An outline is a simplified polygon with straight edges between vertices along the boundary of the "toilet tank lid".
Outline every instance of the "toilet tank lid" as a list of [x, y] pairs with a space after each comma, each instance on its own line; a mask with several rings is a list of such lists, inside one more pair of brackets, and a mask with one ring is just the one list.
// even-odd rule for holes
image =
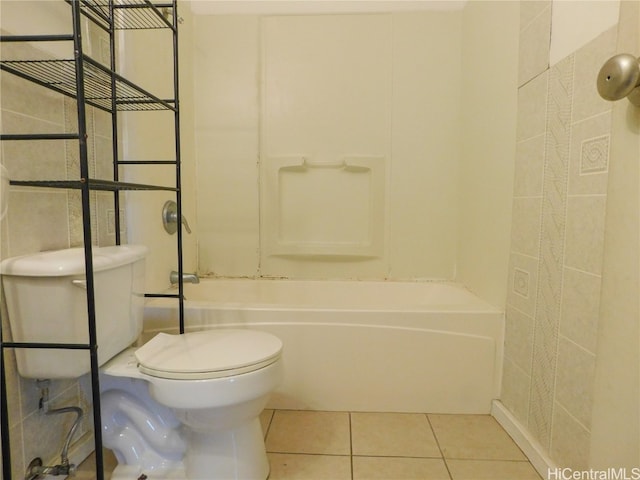
[[[85, 274], [85, 266], [84, 247], [42, 252], [5, 259], [0, 264], [0, 272], [4, 275], [36, 277], [52, 277]], [[92, 247], [93, 266], [94, 272], [118, 267], [144, 258], [148, 250], [146, 246], [140, 245], [120, 245], [107, 247]]]

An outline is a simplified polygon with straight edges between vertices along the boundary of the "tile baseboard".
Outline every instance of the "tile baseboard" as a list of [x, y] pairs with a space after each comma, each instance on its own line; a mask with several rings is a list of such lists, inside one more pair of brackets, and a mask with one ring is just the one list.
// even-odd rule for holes
[[532, 465], [542, 478], [547, 478], [549, 471], [557, 468], [557, 466], [551, 459], [540, 444], [536, 441], [530, 433], [499, 400], [493, 400], [491, 410], [491, 414], [495, 419], [510, 436], [527, 457]]

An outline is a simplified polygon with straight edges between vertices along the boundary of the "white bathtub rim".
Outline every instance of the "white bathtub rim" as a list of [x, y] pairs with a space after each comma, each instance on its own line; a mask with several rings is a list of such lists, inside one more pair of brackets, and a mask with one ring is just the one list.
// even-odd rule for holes
[[[427, 311], [431, 312], [444, 311], [448, 313], [499, 313], [503, 310], [487, 302], [461, 284], [452, 282], [431, 281], [427, 282], [410, 281], [310, 280], [274, 279], [248, 279], [210, 277], [202, 279], [200, 284], [185, 284], [185, 305], [199, 308], [213, 306], [220, 309], [260, 310], [265, 309], [294, 310], [343, 311], [390, 312]], [[195, 300], [191, 299], [189, 290], [205, 290], [208, 286], [218, 284], [239, 284], [271, 285], [275, 288], [288, 284], [298, 287], [303, 286], [311, 287], [340, 285], [344, 288], [354, 287], [361, 288], [371, 285], [378, 289], [382, 285], [387, 285], [391, 288], [401, 288], [406, 285], [412, 288], [419, 286], [428, 289], [432, 287], [449, 289], [457, 295], [461, 294], [464, 300], [460, 301], [448, 299], [442, 303], [436, 302], [389, 304], [358, 300], [353, 303], [341, 301], [337, 304], [332, 304], [331, 300], [325, 301], [321, 296], [317, 303], [302, 302], [287, 298], [287, 302], [277, 301], [236, 300], [230, 301], [209, 298], [203, 299], [197, 294]], [[165, 306], [170, 299], [152, 298], [146, 300], [146, 306]], [[174, 294], [178, 291], [173, 287], [165, 293]]]
[[[439, 313], [437, 312], [466, 314], [503, 313], [500, 309], [494, 307], [488, 308], [479, 308], [475, 305], [467, 309], [455, 304], [433, 304], [427, 309], [422, 305], [407, 305], [402, 308], [396, 307], [386, 307], [382, 306], [374, 308], [364, 305], [353, 305], [337, 307], [319, 306], [313, 306], [301, 304], [259, 303], [234, 302], [214, 303], [202, 300], [190, 300], [186, 296], [185, 301], [185, 309], [215, 308], [219, 310], [265, 311], [263, 310], [295, 311], [338, 312], [336, 311], [373, 313], [377, 312], [394, 313], [420, 312]], [[157, 307], [162, 308], [168, 306], [170, 302], [175, 303], [171, 300], [153, 298], [146, 301], [145, 306], [153, 308]]]
[[[211, 329], [226, 328], [232, 329], [239, 328], [246, 328], [268, 326], [298, 326], [302, 325], [306, 326], [329, 327], [354, 327], [380, 329], [407, 331], [429, 333], [439, 335], [446, 335], [475, 338], [477, 339], [495, 341], [494, 338], [488, 335], [484, 335], [469, 333], [454, 332], [446, 330], [402, 326], [384, 325], [365, 325], [357, 323], [342, 323], [320, 322], [267, 322], [239, 323], [236, 322], [232, 323], [225, 323], [212, 325], [208, 324], [192, 325], [185, 326], [185, 330], [190, 331], [198, 331]], [[166, 328], [158, 328], [146, 329], [145, 332], [166, 331]], [[177, 329], [178, 325], [173, 327]]]

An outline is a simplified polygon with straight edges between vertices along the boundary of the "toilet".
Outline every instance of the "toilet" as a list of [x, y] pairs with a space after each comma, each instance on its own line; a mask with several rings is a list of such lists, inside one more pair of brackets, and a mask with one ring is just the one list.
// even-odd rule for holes
[[[282, 342], [272, 334], [245, 329], [212, 329], [177, 335], [159, 333], [140, 348], [131, 347], [141, 334], [144, 302], [144, 259], [148, 250], [144, 246], [126, 245], [93, 249], [96, 320], [100, 374], [103, 445], [113, 451], [118, 461], [112, 480], [145, 478], [150, 479], [264, 480], [270, 474], [259, 417], [282, 375]], [[10, 258], [0, 262], [0, 268], [13, 342], [88, 343], [87, 312], [84, 249], [76, 248]], [[87, 351], [68, 350], [16, 349], [17, 370], [23, 377], [38, 379], [78, 378], [91, 370]]]

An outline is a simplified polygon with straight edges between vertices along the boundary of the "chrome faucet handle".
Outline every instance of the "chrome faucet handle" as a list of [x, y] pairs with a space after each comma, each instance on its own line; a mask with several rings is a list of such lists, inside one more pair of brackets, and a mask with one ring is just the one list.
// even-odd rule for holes
[[[163, 224], [164, 228], [167, 233], [172, 234], [176, 233], [177, 229], [178, 222], [177, 203], [174, 201], [170, 200], [164, 204], [162, 212], [162, 216]], [[183, 214], [181, 217], [181, 224], [184, 225], [186, 231], [190, 234], [191, 230], [189, 226], [185, 216]]]
[[183, 226], [184, 224], [185, 229], [187, 232], [187, 233], [191, 234], [192, 232], [188, 224], [186, 217], [183, 214], [181, 217], [181, 222]]

